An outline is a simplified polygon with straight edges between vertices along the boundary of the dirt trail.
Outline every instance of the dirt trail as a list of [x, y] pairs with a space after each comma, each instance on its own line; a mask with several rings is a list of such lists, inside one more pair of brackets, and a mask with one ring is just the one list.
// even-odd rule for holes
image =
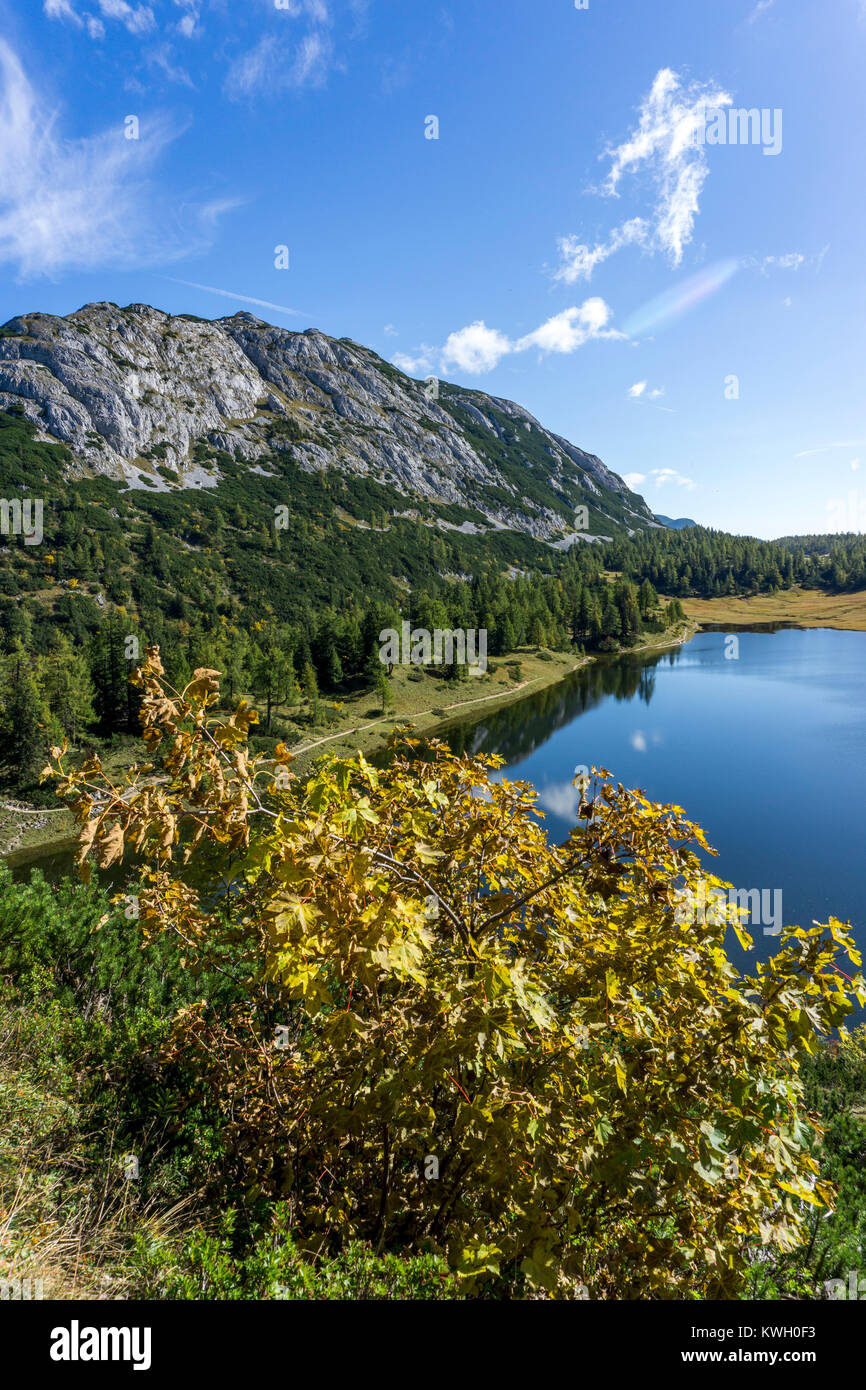
[[[353, 737], [357, 734], [368, 731], [386, 720], [401, 721], [402, 715], [384, 715], [368, 724], [325, 737], [293, 750], [297, 757], [330, 741]], [[502, 700], [507, 699], [518, 691], [543, 679], [541, 675], [529, 681], [521, 681], [506, 691], [495, 692], [485, 696], [437, 707], [448, 711], [462, 708], [472, 705], [498, 699]], [[432, 708], [428, 710], [415, 711], [405, 716], [407, 722], [435, 712]], [[576, 671], [582, 663], [578, 662], [568, 671], [562, 673], [563, 677]]]

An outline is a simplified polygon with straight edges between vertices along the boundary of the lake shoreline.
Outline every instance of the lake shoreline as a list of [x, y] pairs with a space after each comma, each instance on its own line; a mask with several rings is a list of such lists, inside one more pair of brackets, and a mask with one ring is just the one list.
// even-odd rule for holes
[[[508, 688], [427, 710], [400, 711], [396, 709], [353, 730], [343, 730], [314, 740], [296, 752], [294, 767], [295, 772], [309, 773], [315, 760], [325, 752], [332, 751], [348, 756], [360, 750], [366, 754], [381, 748], [394, 727], [411, 725], [411, 736], [439, 737], [472, 710], [479, 709], [479, 715], [500, 710], [566, 680], [579, 670], [610, 657], [596, 654], [575, 658], [572, 654], [550, 653], [550, 661], [520, 651], [495, 660], [499, 670], [514, 662], [538, 672]], [[0, 851], [0, 857], [10, 869], [24, 868], [54, 854], [66, 852], [75, 847], [78, 838], [71, 815], [65, 808], [53, 808], [48, 814], [63, 814], [65, 825], [42, 837], [32, 837], [26, 845], [10, 852]], [[672, 649], [691, 639], [698, 630], [698, 625], [687, 618], [649, 642], [609, 655], [614, 657]]]
[[[729, 626], [744, 630], [777, 624], [791, 628], [832, 627], [843, 630], [866, 631], [866, 592], [852, 595], [826, 595], [813, 591], [786, 591], [783, 595], [683, 601], [687, 618], [649, 641], [609, 655], [595, 654], [578, 658], [561, 653], [550, 653], [543, 661], [538, 652], [521, 651], [496, 659], [496, 670], [503, 670], [515, 662], [528, 669], [530, 675], [510, 687], [429, 709], [396, 709], [354, 728], [323, 735], [298, 748], [294, 766], [297, 773], [308, 774], [317, 758], [330, 750], [348, 757], [359, 751], [368, 755], [380, 748], [395, 727], [409, 727], [413, 736], [425, 738], [441, 737], [477, 709], [480, 717], [501, 710], [566, 680], [581, 669], [606, 659], [671, 650], [684, 644], [701, 631]], [[25, 845], [10, 852], [0, 851], [0, 857], [10, 869], [18, 869], [74, 847], [78, 840], [72, 816], [65, 808], [56, 808], [48, 814], [62, 814], [64, 823], [43, 836], [32, 836]], [[817, 622], [802, 621], [804, 604], [822, 609]]]

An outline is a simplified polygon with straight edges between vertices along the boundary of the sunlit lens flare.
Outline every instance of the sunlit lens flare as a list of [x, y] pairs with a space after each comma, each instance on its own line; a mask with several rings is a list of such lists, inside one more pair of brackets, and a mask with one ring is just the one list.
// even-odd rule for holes
[[641, 337], [680, 317], [717, 292], [730, 280], [740, 267], [740, 262], [735, 259], [726, 259], [700, 272], [653, 299], [635, 312], [624, 324], [623, 331], [628, 337]]

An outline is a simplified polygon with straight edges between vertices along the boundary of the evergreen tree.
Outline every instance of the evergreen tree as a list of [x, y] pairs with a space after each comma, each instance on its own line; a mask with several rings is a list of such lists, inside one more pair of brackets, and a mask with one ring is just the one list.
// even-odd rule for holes
[[3, 705], [0, 717], [0, 760], [7, 780], [17, 787], [27, 787], [35, 781], [46, 760], [50, 716], [43, 692], [40, 688], [32, 659], [19, 643], [4, 663]]

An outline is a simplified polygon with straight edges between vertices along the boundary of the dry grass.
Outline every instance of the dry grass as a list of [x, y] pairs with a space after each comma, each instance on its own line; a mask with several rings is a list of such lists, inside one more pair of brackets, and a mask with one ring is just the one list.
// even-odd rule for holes
[[707, 600], [699, 599], [682, 599], [684, 609], [689, 617], [699, 622], [737, 625], [778, 622], [795, 624], [805, 627], [821, 627], [861, 631], [866, 631], [866, 591], [834, 595], [812, 590], [793, 589], [773, 595], [760, 595], [748, 598], [728, 597]]
[[184, 1227], [190, 1216], [194, 1199], [186, 1198], [167, 1209], [140, 1198], [137, 1185], [123, 1177], [120, 1151], [110, 1135], [100, 1137], [100, 1159], [94, 1159], [89, 1115], [81, 1106], [75, 1078], [64, 1077], [39, 1059], [51, 1045], [50, 1028], [37, 1024], [26, 1006], [0, 1012], [0, 1284], [18, 1280], [41, 1281], [40, 1297], [47, 1299], [114, 1299], [135, 1296], [128, 1262], [134, 1235], [163, 1240]]

